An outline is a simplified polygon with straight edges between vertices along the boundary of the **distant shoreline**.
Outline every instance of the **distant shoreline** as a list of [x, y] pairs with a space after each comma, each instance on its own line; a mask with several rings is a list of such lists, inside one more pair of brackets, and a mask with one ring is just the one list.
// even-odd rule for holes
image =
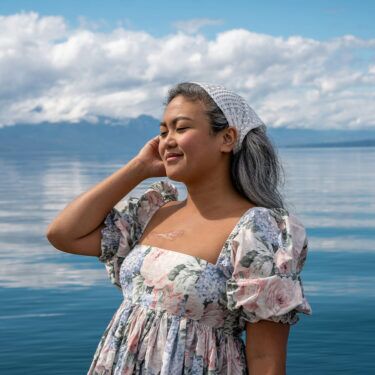
[[[120, 154], [137, 150], [144, 145], [145, 141], [154, 137], [159, 133], [159, 121], [151, 116], [142, 115], [137, 118], [126, 120], [121, 126], [114, 120], [104, 119], [98, 124], [92, 124], [84, 121], [75, 124], [65, 123], [49, 124], [45, 123], [29, 125], [21, 124], [0, 128], [0, 150], [7, 152], [18, 152], [22, 150], [28, 152], [36, 152], [91, 153], [115, 153]], [[267, 133], [278, 148], [324, 148], [375, 147], [375, 129], [361, 129], [350, 131], [277, 128], [268, 128]]]
[[291, 145], [285, 145], [281, 147], [290, 148], [323, 148], [344, 147], [375, 147], [375, 139], [371, 139], [369, 140], [342, 142], [338, 142], [316, 143], [299, 144]]

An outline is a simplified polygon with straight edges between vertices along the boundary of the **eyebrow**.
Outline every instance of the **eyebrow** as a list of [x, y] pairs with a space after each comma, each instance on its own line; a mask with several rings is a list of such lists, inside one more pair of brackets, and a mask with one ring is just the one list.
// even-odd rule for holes
[[[174, 125], [180, 120], [187, 120], [194, 121], [190, 118], [185, 116], [178, 116], [171, 121], [172, 125]], [[167, 127], [166, 122], [162, 121], [161, 123], [160, 121], [160, 126], [164, 126]]]

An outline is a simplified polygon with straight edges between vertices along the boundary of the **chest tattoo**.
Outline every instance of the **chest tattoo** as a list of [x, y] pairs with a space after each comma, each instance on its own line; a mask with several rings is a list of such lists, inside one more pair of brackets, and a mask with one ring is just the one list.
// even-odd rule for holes
[[173, 241], [176, 238], [181, 236], [186, 232], [183, 230], [177, 230], [175, 231], [168, 232], [162, 233], [150, 232], [148, 236], [151, 237], [161, 237], [165, 239]]

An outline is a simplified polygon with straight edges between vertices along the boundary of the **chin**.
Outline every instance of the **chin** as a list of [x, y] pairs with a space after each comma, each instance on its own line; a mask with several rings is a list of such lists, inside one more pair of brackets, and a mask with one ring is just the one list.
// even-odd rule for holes
[[179, 171], [168, 171], [168, 168], [166, 168], [166, 176], [171, 180], [173, 180], [177, 182], [182, 182], [183, 184], [186, 179], [186, 174], [183, 173], [179, 173]]

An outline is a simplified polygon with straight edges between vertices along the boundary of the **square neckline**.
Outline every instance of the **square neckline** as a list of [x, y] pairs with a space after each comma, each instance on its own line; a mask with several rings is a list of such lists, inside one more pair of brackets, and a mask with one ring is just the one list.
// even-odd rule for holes
[[[247, 215], [249, 213], [253, 210], [257, 208], [263, 208], [268, 209], [260, 206], [255, 206], [251, 207], [244, 212], [236, 223], [228, 236], [225, 241], [220, 251], [215, 263], [209, 262], [209, 261], [198, 256], [179, 251], [175, 249], [171, 249], [161, 248], [157, 246], [146, 244], [139, 244], [137, 238], [135, 245], [132, 247], [141, 246], [161, 250], [164, 252], [168, 252], [180, 254], [184, 256], [196, 258], [196, 259], [214, 267], [217, 267], [220, 260], [228, 242], [230, 241], [240, 225]], [[145, 229], [152, 218], [160, 208], [168, 202], [164, 202], [164, 204], [157, 209], [148, 219], [144, 225], [140, 234], [139, 237], [140, 239], [144, 233]]]

